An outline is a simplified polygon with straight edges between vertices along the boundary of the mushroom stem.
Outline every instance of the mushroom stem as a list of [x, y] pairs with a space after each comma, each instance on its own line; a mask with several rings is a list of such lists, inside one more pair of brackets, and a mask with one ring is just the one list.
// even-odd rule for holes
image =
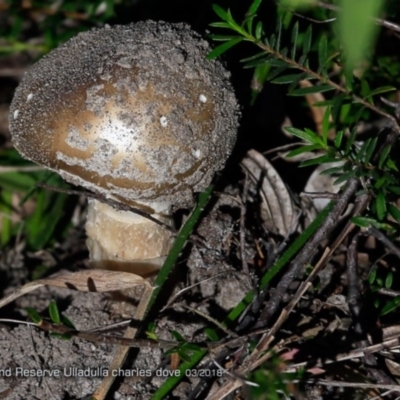
[[[133, 212], [117, 210], [110, 206], [97, 200], [89, 200], [88, 216], [86, 224], [87, 240], [87, 245], [89, 249], [91, 263], [94, 268], [129, 271], [139, 275], [148, 275], [160, 269], [171, 247], [173, 237], [171, 231]], [[172, 227], [173, 223], [169, 205], [162, 204], [163, 212], [153, 213], [154, 217]], [[143, 208], [148, 208], [148, 204], [143, 204]], [[153, 203], [150, 208], [156, 208]]]

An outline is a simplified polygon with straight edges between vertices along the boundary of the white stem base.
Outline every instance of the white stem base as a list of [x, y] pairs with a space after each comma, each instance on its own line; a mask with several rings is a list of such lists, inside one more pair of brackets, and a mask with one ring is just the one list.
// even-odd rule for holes
[[[92, 267], [99, 268], [128, 271], [140, 275], [148, 275], [160, 269], [171, 247], [173, 239], [171, 231], [135, 213], [116, 210], [110, 206], [95, 200], [89, 200], [87, 223], [86, 222], [87, 241]], [[153, 214], [152, 216], [169, 225], [173, 225], [172, 216]]]

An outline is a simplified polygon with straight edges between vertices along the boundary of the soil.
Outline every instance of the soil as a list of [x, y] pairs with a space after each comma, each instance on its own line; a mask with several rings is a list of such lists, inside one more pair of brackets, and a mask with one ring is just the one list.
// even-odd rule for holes
[[[0, 363], [0, 390], [5, 399], [81, 399], [93, 393], [107, 372], [116, 346], [88, 342], [78, 338], [62, 339], [23, 323], [27, 319], [25, 309], [30, 306], [46, 317], [50, 301], [55, 301], [64, 315], [70, 319], [77, 330], [85, 331], [110, 325], [134, 315], [135, 307], [140, 296], [130, 291], [131, 301], [127, 301], [126, 292], [123, 297], [117, 294], [86, 293], [51, 287], [44, 287], [22, 296], [1, 312], [3, 317], [15, 316], [15, 320], [22, 323], [3, 323], [0, 330], [0, 348], [2, 356]], [[237, 214], [238, 203], [233, 192], [221, 195], [203, 219], [187, 247], [171, 279], [173, 290], [165, 295], [175, 300], [156, 319], [156, 334], [161, 339], [172, 340], [171, 331], [178, 331], [187, 341], [201, 341], [207, 339], [201, 331], [210, 324], [208, 320], [190, 311], [190, 306], [214, 319], [219, 320], [242, 299], [251, 286], [249, 278], [227, 261], [230, 256], [238, 259], [237, 248], [232, 242], [237, 220], [232, 215]], [[125, 400], [136, 398], [146, 399], [165, 381], [165, 377], [157, 376], [170, 369], [171, 358], [159, 349], [142, 347], [139, 352], [134, 350], [118, 374], [125, 377], [117, 381], [110, 398]], [[27, 281], [27, 270], [23, 268], [22, 255], [15, 248], [14, 257], [2, 261], [3, 282], [9, 282], [2, 294], [7, 295]], [[174, 391], [174, 397], [183, 398], [198, 384], [198, 379], [188, 379]], [[186, 287], [191, 288], [182, 295], [173, 296]], [[153, 375], [146, 379], [136, 376], [141, 374]], [[202, 368], [209, 368], [207, 361]], [[254, 253], [254, 249], [249, 248], [249, 253]], [[118, 337], [124, 330], [119, 329]]]

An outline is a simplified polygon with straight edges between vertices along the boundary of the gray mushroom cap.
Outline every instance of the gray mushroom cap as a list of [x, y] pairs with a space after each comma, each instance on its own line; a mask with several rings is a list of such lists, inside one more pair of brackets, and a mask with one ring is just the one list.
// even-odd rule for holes
[[203, 40], [186, 25], [148, 21], [122, 26], [107, 27], [82, 33], [45, 56], [28, 71], [16, 91], [10, 110], [10, 127], [14, 145], [24, 157], [58, 172], [65, 180], [128, 203], [136, 201], [150, 202], [162, 201], [184, 206], [191, 204], [194, 192], [202, 191], [208, 186], [214, 173], [222, 168], [235, 143], [239, 115], [238, 106], [229, 79], [229, 74], [218, 61], [210, 61], [205, 58], [210, 49], [207, 42]]

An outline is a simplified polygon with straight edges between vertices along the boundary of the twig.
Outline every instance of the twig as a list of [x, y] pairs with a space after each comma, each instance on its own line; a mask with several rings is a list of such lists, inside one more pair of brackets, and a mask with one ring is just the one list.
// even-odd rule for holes
[[302, 192], [301, 194], [300, 192], [300, 197], [315, 198], [319, 199], [320, 198], [324, 198], [328, 199], [337, 200], [340, 196], [341, 195], [337, 193], [325, 192]]
[[380, 241], [394, 254], [399, 258], [400, 258], [400, 249], [396, 246], [381, 232], [376, 228], [372, 226], [368, 229], [369, 233], [375, 237]]
[[381, 289], [377, 289], [377, 293], [391, 297], [395, 297], [400, 296], [400, 292], [391, 289], [383, 288], [379, 288]]
[[356, 192], [359, 184], [357, 179], [351, 178], [334, 207], [315, 234], [307, 243], [291, 263], [288, 270], [284, 275], [276, 288], [273, 296], [267, 303], [260, 317], [261, 324], [265, 326], [277, 310], [291, 282], [296, 278], [303, 267], [308, 262], [309, 262], [316, 253], [320, 244], [327, 236], [336, 224], [344, 210], [345, 210], [351, 198]]
[[383, 389], [399, 391], [400, 393], [400, 385], [385, 385], [368, 383], [354, 382], [333, 381], [329, 380], [308, 380], [307, 383], [309, 384], [329, 386], [338, 387], [350, 387], [368, 389]]
[[359, 280], [357, 270], [357, 250], [358, 234], [355, 234], [352, 239], [349, 247], [347, 253], [347, 269], [348, 287], [347, 300], [351, 314], [352, 314], [355, 332], [357, 335], [361, 335], [365, 334], [361, 320], [361, 298]]
[[372, 354], [380, 351], [389, 349], [399, 345], [400, 343], [400, 335], [398, 335], [395, 338], [384, 341], [380, 343], [368, 346], [363, 347], [359, 349], [353, 350], [349, 352], [339, 354], [333, 359], [326, 360], [316, 359], [306, 361], [290, 365], [285, 368], [284, 372], [297, 372], [300, 368], [309, 367], [318, 367], [322, 368], [326, 365], [353, 359], [358, 358], [362, 358], [369, 354]]
[[122, 337], [113, 336], [85, 331], [77, 331], [62, 325], [53, 324], [44, 320], [43, 320], [38, 324], [34, 324], [39, 328], [47, 332], [52, 332], [64, 335], [67, 335], [91, 342], [103, 344], [124, 346], [134, 348], [141, 348], [146, 347], [155, 348], [170, 349], [177, 346], [177, 342], [173, 342], [161, 340], [157, 341], [142, 339], [127, 338], [126, 336]]
[[227, 328], [221, 323], [213, 318], [197, 309], [187, 306], [183, 307], [194, 313], [200, 316], [213, 324], [223, 331], [228, 337], [237, 338], [239, 337], [236, 333], [232, 331]]

